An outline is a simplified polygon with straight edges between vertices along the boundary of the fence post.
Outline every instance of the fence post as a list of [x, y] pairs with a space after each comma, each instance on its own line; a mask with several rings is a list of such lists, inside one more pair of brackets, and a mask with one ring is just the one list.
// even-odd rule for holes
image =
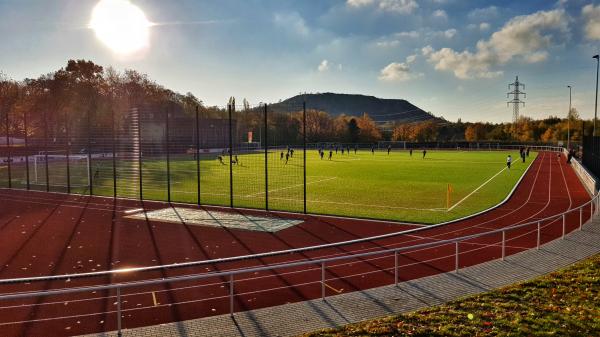
[[459, 269], [459, 241], [455, 241], [455, 273], [458, 273]]
[[303, 105], [303, 162], [303, 192], [304, 210], [304, 214], [308, 213], [307, 212], [307, 181], [306, 170], [307, 172], [306, 164], [307, 160], [306, 159], [307, 142], [306, 125], [306, 103], [304, 100]]
[[265, 207], [266, 211], [269, 211], [268, 190], [268, 122], [267, 117], [268, 107], [266, 103], [264, 105], [264, 149], [265, 171]]
[[66, 148], [66, 156], [67, 168], [66, 166], [67, 172], [67, 193], [71, 193], [70, 161], [70, 143], [69, 122], [69, 117], [67, 112], [65, 112], [65, 126]]
[[115, 117], [115, 113], [114, 109], [111, 109], [112, 129], [112, 158], [113, 180], [113, 197], [116, 198], [117, 196], [117, 181], [116, 160], [116, 134]]
[[8, 188], [12, 188], [12, 178], [11, 165], [12, 167], [11, 160], [12, 162], [11, 150], [9, 132], [10, 132], [9, 119], [9, 112], [7, 109], [6, 114], [5, 120], [6, 126], [6, 139], [7, 157], [8, 161], [7, 165], [8, 183]]
[[89, 195], [93, 195], [93, 185], [92, 164], [92, 160], [91, 137], [91, 109], [87, 109], [87, 143], [88, 165], [88, 175], [89, 191]]
[[28, 128], [27, 111], [23, 112], [24, 134], [25, 147], [25, 151], [26, 179], [26, 186], [27, 190], [30, 190], [30, 177], [29, 156], [29, 145]]
[[564, 241], [566, 229], [566, 214], [563, 213], [562, 218], [562, 235], [561, 239], [563, 239]]
[[232, 122], [232, 104], [228, 104], [229, 127], [229, 163], [230, 197], [230, 207], [233, 208], [234, 201], [233, 200], [233, 167], [232, 163], [233, 157], [233, 145]]
[[399, 275], [398, 268], [398, 250], [394, 251], [394, 283], [397, 287], [398, 283]]
[[199, 206], [201, 203], [201, 198], [200, 165], [200, 144], [199, 121], [199, 108], [200, 107], [196, 106], [195, 111], [196, 127], [195, 125], [196, 141], [196, 156], [197, 190], [197, 202]]
[[166, 158], [167, 192], [167, 198], [169, 203], [171, 203], [171, 188], [170, 165], [170, 150], [169, 141], [170, 143], [169, 134], [169, 108], [167, 108], [165, 112], [165, 144]]
[[539, 250], [540, 246], [541, 238], [541, 224], [539, 220], [537, 223], [537, 245], [536, 249]]
[[326, 297], [325, 288], [325, 262], [321, 262], [321, 298], [324, 302], [325, 300], [325, 295]]
[[121, 298], [121, 291], [120, 287], [116, 287], [117, 295], [117, 316], [118, 314], [117, 321], [117, 336], [120, 337], [122, 336], [122, 317]]
[[506, 243], [505, 245], [506, 239], [506, 232], [504, 229], [502, 232], [502, 261], [506, 260], [505, 259], [506, 249]]
[[139, 194], [140, 200], [143, 200], [143, 171], [142, 166], [143, 162], [142, 157], [143, 145], [142, 140], [141, 125], [142, 121], [140, 112], [139, 112], [138, 108], [133, 108], [132, 112], [137, 120], [137, 127], [138, 149], [138, 166]]
[[234, 314], [234, 275], [230, 273], [229, 288], [230, 307], [230, 316], [233, 316]]
[[46, 192], [49, 192], [50, 188], [49, 181], [49, 176], [48, 167], [49, 169], [48, 160], [48, 136], [47, 113], [45, 108], [44, 111], [43, 115], [44, 123], [44, 136], [45, 166], [46, 190]]

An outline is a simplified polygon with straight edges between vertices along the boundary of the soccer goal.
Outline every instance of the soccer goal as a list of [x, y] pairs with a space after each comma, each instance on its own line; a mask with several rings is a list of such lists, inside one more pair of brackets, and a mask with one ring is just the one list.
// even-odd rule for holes
[[378, 144], [378, 149], [387, 149], [389, 145], [391, 148], [398, 149], [406, 149], [406, 141], [379, 141]]
[[[71, 181], [71, 186], [76, 187], [85, 187], [89, 186], [91, 181], [90, 172], [90, 163], [88, 155], [78, 155], [45, 154], [41, 153], [29, 157], [29, 161], [33, 161], [31, 184], [45, 184], [47, 175], [64, 177], [66, 179], [55, 179], [62, 182], [57, 183], [50, 180], [51, 185], [56, 186], [62, 186], [66, 180], [67, 174], [67, 166]], [[46, 174], [46, 168], [48, 168], [48, 172]]]

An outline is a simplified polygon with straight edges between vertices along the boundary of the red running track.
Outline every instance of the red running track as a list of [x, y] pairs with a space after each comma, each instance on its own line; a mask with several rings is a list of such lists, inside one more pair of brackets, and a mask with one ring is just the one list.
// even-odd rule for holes
[[[286, 218], [304, 219], [302, 224], [274, 233], [204, 227], [127, 218], [125, 211], [132, 208], [159, 209], [169, 206], [164, 203], [10, 190], [0, 190], [0, 279], [66, 274], [204, 260], [261, 253], [349, 240], [417, 228], [413, 225], [339, 218], [285, 214]], [[80, 279], [0, 286], [0, 293], [64, 288], [221, 271], [286, 262], [337, 256], [413, 245], [465, 236], [537, 220], [572, 209], [589, 201], [589, 196], [572, 169], [553, 153], [540, 153], [510, 199], [500, 207], [470, 219], [393, 237], [320, 250], [192, 267]], [[3, 336], [68, 336], [116, 329], [116, 298], [114, 290], [82, 293], [0, 302], [0, 328]], [[123, 289], [123, 328], [130, 328], [229, 313], [229, 280], [217, 276], [206, 279]], [[241, 311], [321, 297], [321, 265], [313, 265], [236, 275], [234, 289], [234, 310]], [[394, 283], [394, 254], [383, 254], [364, 258], [347, 259], [326, 265], [326, 296]], [[398, 280], [404, 281], [455, 269], [455, 245], [448, 244], [404, 252], [398, 256]], [[501, 233], [460, 242], [459, 264], [461, 268], [501, 257]], [[537, 223], [506, 232], [506, 254], [510, 255], [537, 246]], [[562, 235], [562, 220], [540, 222], [542, 230], [541, 243], [550, 241]], [[591, 210], [587, 206], [583, 212], [573, 211], [566, 216], [567, 233], [579, 227], [580, 215], [584, 221], [590, 218]], [[264, 215], [264, 211], [244, 211], [239, 212]]]

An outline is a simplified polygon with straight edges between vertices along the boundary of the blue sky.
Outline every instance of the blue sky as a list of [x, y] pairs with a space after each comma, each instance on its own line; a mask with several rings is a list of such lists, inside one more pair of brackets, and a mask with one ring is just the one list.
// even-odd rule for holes
[[513, 113], [506, 105], [507, 84], [517, 75], [526, 85], [527, 99], [522, 114], [535, 118], [566, 114], [568, 107], [568, 85], [573, 85], [573, 104], [584, 118], [593, 116], [595, 76], [595, 61], [592, 56], [599, 52], [600, 30], [600, 5], [590, 1], [569, 0], [563, 1], [357, 0], [216, 0], [210, 1], [188, 0], [129, 0], [144, 11], [151, 22], [156, 23], [151, 29], [150, 46], [143, 54], [126, 57], [117, 55], [100, 43], [88, 25], [92, 9], [98, 1], [76, 0], [0, 0], [0, 71], [15, 79], [34, 77], [65, 66], [68, 58], [85, 58], [105, 66], [111, 65], [120, 70], [130, 68], [146, 73], [162, 85], [183, 93], [190, 91], [209, 105], [225, 105], [228, 97], [247, 98], [251, 103], [272, 102], [304, 92], [332, 92], [365, 94], [388, 98], [404, 98], [426, 110], [450, 120], [487, 121], [509, 121]]

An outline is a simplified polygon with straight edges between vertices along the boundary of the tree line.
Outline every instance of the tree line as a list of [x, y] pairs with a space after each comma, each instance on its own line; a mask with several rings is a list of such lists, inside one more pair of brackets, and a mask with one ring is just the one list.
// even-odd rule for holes
[[[9, 116], [8, 133], [16, 137], [25, 135], [24, 120], [28, 119], [27, 134], [34, 137], [46, 133], [49, 138], [58, 138], [68, 125], [71, 138], [105, 137], [113, 120], [117, 119], [117, 127], [126, 127], [125, 117], [130, 108], [139, 107], [158, 112], [171, 111], [182, 126], [190, 124], [198, 108], [203, 119], [228, 119], [228, 107], [205, 106], [202, 101], [191, 93], [181, 94], [168, 89], [156, 83], [146, 75], [133, 70], [117, 71], [111, 67], [105, 68], [87, 60], [68, 60], [66, 67], [34, 79], [15, 81], [0, 74], [0, 135], [5, 135], [5, 119]], [[308, 142], [334, 142], [371, 143], [383, 140], [422, 142], [453, 141], [493, 141], [554, 142], [567, 140], [567, 125], [571, 124], [571, 141], [580, 141], [582, 137], [582, 122], [576, 109], [572, 109], [570, 120], [554, 117], [537, 120], [525, 117], [514, 123], [485, 123], [449, 122], [438, 119], [414, 123], [398, 123], [383, 127], [375, 122], [366, 111], [361, 116], [333, 115], [325, 111], [307, 109], [306, 114], [306, 137]], [[304, 115], [301, 106], [285, 110], [268, 109], [267, 129], [270, 144], [294, 144], [303, 142]], [[228, 102], [232, 106], [238, 143], [245, 140], [248, 131], [253, 131], [256, 139], [264, 132], [264, 106], [253, 106], [245, 99], [240, 107], [235, 107], [235, 97]], [[590, 134], [591, 123], [587, 123], [586, 134]], [[163, 122], [163, 117], [155, 117], [157, 122]]]

